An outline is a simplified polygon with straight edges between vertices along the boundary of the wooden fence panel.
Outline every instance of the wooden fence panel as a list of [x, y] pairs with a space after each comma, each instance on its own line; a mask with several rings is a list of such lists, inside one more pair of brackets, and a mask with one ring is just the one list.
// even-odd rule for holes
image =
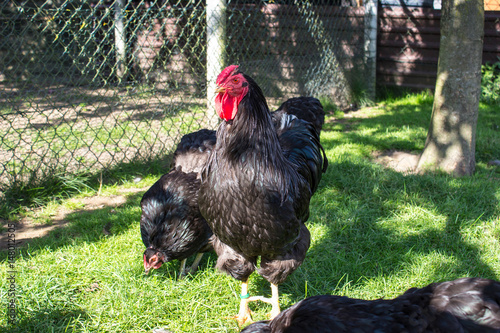
[[[437, 73], [437, 68], [439, 53], [441, 11], [430, 8], [414, 7], [380, 7], [379, 12], [379, 28], [377, 46], [377, 86], [398, 86], [413, 89], [434, 89]], [[491, 63], [499, 61], [500, 53], [500, 11], [486, 11], [485, 16], [485, 31], [483, 53], [483, 63]]]

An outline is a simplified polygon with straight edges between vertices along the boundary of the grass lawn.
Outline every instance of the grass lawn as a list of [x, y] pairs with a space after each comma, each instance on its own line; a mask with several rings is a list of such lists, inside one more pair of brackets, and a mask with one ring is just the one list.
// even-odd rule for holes
[[[489, 160], [500, 159], [500, 113], [497, 106], [481, 105], [477, 133], [477, 170], [474, 176], [456, 179], [446, 175], [404, 175], [375, 163], [371, 152], [390, 150], [418, 152], [423, 148], [432, 109], [432, 97], [423, 94], [385, 101], [348, 117], [328, 116], [321, 138], [329, 160], [329, 167], [311, 204], [311, 213], [308, 225], [312, 235], [312, 243], [304, 263], [280, 288], [282, 308], [286, 308], [307, 296], [333, 294], [366, 299], [394, 297], [411, 287], [421, 287], [429, 283], [469, 276], [500, 279], [500, 168], [488, 165]], [[149, 332], [158, 327], [174, 332], [239, 332], [236, 322], [228, 318], [236, 314], [239, 302], [239, 282], [214, 270], [215, 254], [205, 256], [197, 273], [181, 281], [177, 277], [179, 262], [168, 263], [148, 276], [143, 275], [142, 256], [144, 249], [139, 232], [140, 202], [143, 192], [127, 191], [133, 187], [148, 188], [161, 174], [142, 175], [145, 166], [137, 165], [127, 176], [112, 185], [104, 185], [100, 190], [100, 196], [126, 195], [126, 202], [116, 207], [105, 206], [82, 210], [80, 200], [96, 194], [96, 190], [89, 189], [65, 202], [49, 204], [32, 217], [36, 223], [47, 223], [58, 209], [72, 210], [64, 216], [67, 225], [31, 242], [19, 251], [14, 264], [17, 323], [11, 326], [6, 320], [10, 272], [8, 252], [0, 252], [0, 291], [3, 299], [0, 309], [0, 330], [15, 332]], [[269, 283], [254, 273], [250, 279], [250, 294], [270, 294]], [[264, 319], [271, 306], [261, 303], [252, 303], [255, 321]], [[138, 184], [132, 181], [136, 174], [144, 177]]]

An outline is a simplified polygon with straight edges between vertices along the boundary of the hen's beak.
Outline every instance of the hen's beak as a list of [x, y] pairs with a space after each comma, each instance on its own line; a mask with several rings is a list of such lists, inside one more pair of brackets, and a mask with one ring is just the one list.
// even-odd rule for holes
[[227, 90], [226, 89], [225, 87], [217, 86], [216, 90], [214, 91], [217, 93], [223, 93]]
[[166, 262], [166, 258], [164, 254], [159, 253], [153, 255], [149, 258], [149, 262], [146, 258], [146, 255], [144, 255], [144, 264], [145, 274], [147, 275], [151, 269], [157, 269], [161, 267], [164, 262]]
[[149, 264], [151, 263], [147, 261], [145, 253], [143, 257], [144, 265], [144, 270], [145, 270], [144, 272], [147, 276], [149, 272], [153, 267], [153, 265]]

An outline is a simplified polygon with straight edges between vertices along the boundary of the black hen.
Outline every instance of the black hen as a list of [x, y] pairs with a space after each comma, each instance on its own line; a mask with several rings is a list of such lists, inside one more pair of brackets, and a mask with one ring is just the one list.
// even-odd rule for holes
[[334, 332], [341, 333], [354, 332], [365, 333], [380, 332], [389, 333], [412, 332], [489, 333], [500, 332], [500, 283], [496, 281], [477, 278], [464, 278], [451, 281], [431, 284], [423, 288], [413, 288], [397, 298], [388, 300], [363, 300], [344, 297], [327, 295], [310, 297], [299, 302], [281, 313], [273, 320], [269, 322], [257, 322], [245, 328], [241, 333], [299, 333], [310, 332], [323, 333]]
[[184, 136], [176, 149], [172, 163], [172, 170], [160, 178], [143, 196], [141, 203], [142, 214], [140, 224], [142, 240], [146, 248], [144, 252], [144, 267], [147, 274], [151, 268], [157, 269], [164, 263], [176, 259], [181, 260], [181, 278], [185, 273], [185, 267], [186, 259], [194, 254], [198, 254], [191, 268], [191, 273], [195, 270], [204, 252], [211, 249], [209, 242], [212, 232], [198, 209], [198, 193], [200, 185], [199, 172], [206, 161], [215, 142], [215, 131], [202, 130]]
[[184, 135], [181, 139], [173, 155], [173, 159], [171, 165], [171, 169], [176, 169], [185, 173], [194, 172], [199, 175], [203, 167], [207, 161], [211, 151], [215, 145], [216, 138], [214, 130], [203, 129], [196, 132]]
[[319, 135], [321, 131], [324, 123], [325, 113], [321, 104], [319, 100], [315, 98], [311, 97], [294, 97], [296, 98], [291, 98], [284, 102], [273, 114], [284, 113], [290, 115], [294, 115], [298, 118], [309, 122], [313, 125]]
[[[203, 171], [199, 202], [200, 210], [214, 232], [214, 248], [218, 256], [217, 267], [242, 282], [240, 310], [237, 319], [240, 324], [251, 319], [247, 303], [252, 300], [262, 300], [272, 303], [272, 318], [279, 313], [278, 287], [304, 260], [310, 241], [310, 235], [304, 223], [309, 217], [309, 202], [327, 166], [327, 161], [316, 130], [312, 124], [281, 111], [271, 115], [260, 87], [248, 76], [240, 72], [237, 66], [229, 66], [217, 77], [218, 93], [216, 100], [216, 109], [223, 121], [218, 128], [216, 145]], [[256, 267], [257, 257], [261, 258], [259, 273], [272, 284], [272, 300], [259, 297], [249, 297], [247, 280]], [[306, 109], [311, 100], [306, 99]]]

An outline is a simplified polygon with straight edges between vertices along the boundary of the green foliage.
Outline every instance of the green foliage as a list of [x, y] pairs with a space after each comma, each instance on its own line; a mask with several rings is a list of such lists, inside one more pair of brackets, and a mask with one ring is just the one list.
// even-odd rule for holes
[[357, 105], [357, 107], [366, 107], [373, 106], [374, 102], [370, 96], [368, 95], [366, 78], [363, 72], [358, 68], [353, 68], [350, 73], [350, 85], [351, 91], [352, 103]]
[[492, 104], [500, 102], [500, 61], [493, 64], [489, 64], [489, 63], [482, 65], [481, 71], [482, 75], [481, 80], [481, 99], [483, 102]]
[[325, 114], [336, 115], [334, 116], [339, 117], [343, 116], [343, 112], [337, 107], [332, 99], [328, 97], [324, 96], [319, 98], [320, 101], [324, 109], [325, 113]]

